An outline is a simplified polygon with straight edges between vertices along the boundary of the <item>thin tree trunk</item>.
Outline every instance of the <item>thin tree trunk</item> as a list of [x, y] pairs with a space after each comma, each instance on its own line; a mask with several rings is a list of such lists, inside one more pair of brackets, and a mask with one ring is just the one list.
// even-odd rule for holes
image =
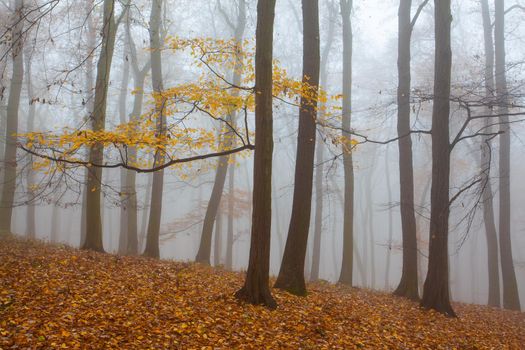
[[310, 220], [315, 148], [317, 111], [317, 98], [319, 82], [320, 68], [319, 10], [318, 0], [302, 0], [303, 28], [303, 84], [308, 84], [308, 96], [302, 96], [299, 117], [299, 128], [297, 142], [297, 148], [293, 202], [290, 224], [281, 267], [274, 286], [297, 295], [306, 295], [306, 288], [304, 275], [306, 250], [307, 249]]
[[431, 199], [431, 217], [429, 235], [429, 259], [427, 276], [425, 282], [421, 305], [426, 308], [430, 308], [450, 316], [456, 316], [450, 304], [449, 287], [448, 225], [449, 215], [450, 150], [449, 131], [449, 126], [451, 75], [452, 56], [451, 49], [451, 24], [452, 18], [450, 0], [435, 0], [435, 65], [434, 98], [432, 121], [432, 176]]
[[217, 267], [221, 264], [222, 238], [222, 214], [220, 209], [219, 209], [216, 216], [215, 222], [214, 243], [214, 266]]
[[[164, 169], [153, 173], [153, 180], [151, 202], [146, 244], [144, 255], [155, 258], [160, 258], [160, 244], [159, 239], [162, 209], [164, 174]], [[161, 55], [161, 47], [160, 32], [162, 5], [163, 0], [153, 0], [152, 4], [150, 20], [150, 38], [151, 56], [152, 78], [152, 84], [154, 92], [159, 95], [163, 90], [162, 64]], [[161, 138], [166, 135], [166, 117], [164, 111], [166, 98], [162, 96], [155, 97], [155, 111], [157, 115], [157, 132]], [[165, 162], [165, 155], [163, 151], [158, 149], [155, 155], [155, 167]]]
[[[195, 260], [202, 263], [209, 264], [210, 260], [212, 233], [214, 223], [223, 193], [228, 168], [229, 156], [219, 158], [215, 179], [210, 199], [206, 210], [198, 253]], [[246, 25], [246, 7], [245, 0], [239, 1], [239, 14], [234, 31], [235, 39], [239, 46], [239, 53], [241, 52], [242, 42]], [[233, 84], [240, 87], [242, 77], [241, 73], [242, 67], [242, 58], [239, 54], [235, 58], [235, 68], [233, 71]], [[227, 139], [225, 149], [231, 148], [233, 134], [230, 130], [227, 135]], [[235, 126], [236, 112], [231, 112], [228, 118], [228, 120], [234, 128]], [[233, 94], [238, 94], [236, 89]]]
[[59, 198], [55, 198], [52, 208], [52, 212], [50, 230], [50, 241], [53, 243], [58, 243], [60, 234], [59, 233], [60, 210], [60, 208], [56, 202]]
[[[353, 240], [354, 210], [354, 175], [352, 154], [348, 146], [343, 152], [344, 183], [343, 246], [343, 255], [339, 283], [346, 284], [351, 286], [353, 283], [353, 260], [354, 244]], [[342, 135], [347, 145], [351, 144], [351, 112], [352, 90], [352, 68], [353, 38], [351, 16], [353, 0], [340, 0], [341, 13], [343, 21], [343, 99], [342, 122]]]
[[414, 209], [414, 185], [412, 143], [410, 132], [410, 98], [411, 76], [411, 36], [413, 28], [411, 21], [411, 10], [412, 0], [401, 0], [398, 13], [398, 87], [397, 94], [398, 112], [397, 127], [399, 142], [400, 204], [402, 230], [403, 254], [402, 275], [398, 286], [393, 294], [415, 300], [419, 300], [418, 285], [418, 275], [417, 230]]
[[[33, 170], [33, 160], [32, 156], [28, 156], [29, 161], [27, 171], [26, 181], [27, 187], [27, 216], [26, 220], [27, 224], [27, 229], [26, 234], [30, 239], [34, 239], [36, 236], [36, 224], [35, 220], [36, 212], [36, 208], [34, 202], [35, 193], [34, 189], [35, 183], [35, 173]], [[33, 89], [31, 67], [32, 69], [32, 56], [30, 52], [26, 52], [25, 57], [26, 84], [26, 88], [28, 96], [29, 107], [27, 121], [27, 132], [33, 132], [35, 128], [36, 104], [32, 102], [35, 97]]]
[[[498, 244], [498, 240], [493, 205], [493, 194], [492, 185], [490, 181], [491, 158], [491, 147], [490, 138], [487, 137], [482, 139], [480, 166], [483, 177], [482, 183], [483, 187], [482, 201], [483, 203], [483, 220], [485, 228], [487, 247], [488, 281], [489, 288], [488, 305], [498, 307], [500, 307], [500, 292]], [[487, 101], [493, 101], [495, 89], [494, 76], [494, 47], [490, 14], [488, 0], [481, 0], [484, 35], [485, 59], [485, 94]], [[486, 132], [491, 133], [493, 129], [489, 126], [490, 122], [490, 118], [486, 118], [485, 122]], [[488, 115], [492, 113], [492, 108], [487, 107], [484, 113]]]
[[17, 159], [17, 148], [16, 144], [17, 140], [18, 126], [20, 97], [22, 88], [24, 72], [23, 51], [23, 42], [24, 4], [24, 0], [15, 0], [15, 14], [13, 15], [12, 38], [12, 45], [11, 49], [13, 66], [9, 92], [5, 141], [6, 143], [4, 157], [4, 174], [0, 205], [0, 235], [11, 232], [12, 215], [16, 185]]
[[228, 207], [227, 232], [226, 260], [225, 263], [226, 269], [233, 270], [233, 256], [234, 234], [234, 217], [235, 185], [234, 181], [235, 173], [235, 166], [230, 166], [228, 170], [229, 172], [229, 184]]
[[[129, 206], [130, 194], [128, 191], [127, 183], [126, 179], [128, 170], [121, 168], [120, 171], [120, 196], [121, 200], [120, 207], [120, 229], [118, 247], [118, 254], [126, 254], [128, 246], [127, 240], [128, 236], [128, 215], [130, 210]], [[127, 97], [129, 81], [130, 67], [128, 55], [129, 39], [127, 36], [123, 54], [123, 69], [119, 100], [119, 120], [121, 124], [127, 123]], [[129, 12], [126, 16], [126, 22], [129, 22]]]
[[507, 114], [509, 102], [508, 95], [506, 75], [506, 67], [505, 36], [504, 29], [505, 25], [504, 18], [504, 0], [495, 0], [495, 72], [496, 90], [499, 107], [499, 114], [503, 115], [500, 119], [500, 132], [502, 133], [499, 137], [500, 142], [499, 159], [499, 201], [500, 205], [499, 216], [500, 252], [503, 287], [503, 308], [513, 310], [520, 310], [520, 305], [519, 296], [512, 254], [511, 231], [511, 206], [510, 183], [510, 151], [511, 139], [509, 119]]
[[[105, 125], [108, 87], [117, 26], [114, 19], [114, 0], [104, 0], [103, 30], [100, 56], [97, 65], [97, 75], [95, 89], [95, 96], [94, 109], [92, 117], [92, 124], [94, 132], [104, 130]], [[82, 248], [103, 252], [101, 205], [101, 190], [102, 168], [96, 167], [90, 167], [87, 185], [88, 186], [86, 200], [87, 211], [86, 218], [86, 238]], [[103, 150], [104, 148], [102, 144], [96, 144], [90, 148], [89, 155], [89, 163], [103, 164]]]
[[149, 212], [147, 204], [151, 202], [151, 193], [153, 181], [153, 175], [148, 173], [147, 177], [148, 177], [146, 185], [146, 190], [144, 198], [144, 208], [142, 213], [141, 226], [141, 231], [139, 246], [139, 252], [145, 250], [145, 242], [147, 235], [147, 226], [149, 215], [148, 217]]
[[275, 11], [275, 0], [259, 0], [257, 7], [256, 45], [255, 62], [255, 100], [256, 104], [255, 111], [257, 143], [254, 156], [253, 204], [252, 217], [252, 225], [249, 263], [244, 286], [236, 293], [236, 297], [253, 304], [262, 304], [274, 309], [277, 305], [270, 292], [269, 285], [269, 271], [271, 228], [271, 198], [273, 143], [272, 90], [273, 81], [272, 77], [273, 39]]

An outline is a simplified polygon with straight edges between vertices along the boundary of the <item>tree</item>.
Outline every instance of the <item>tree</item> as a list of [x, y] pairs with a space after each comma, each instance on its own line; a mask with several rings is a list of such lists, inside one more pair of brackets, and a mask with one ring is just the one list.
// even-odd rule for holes
[[310, 221], [314, 163], [316, 132], [317, 108], [317, 98], [319, 82], [320, 64], [319, 15], [319, 0], [302, 0], [303, 28], [303, 83], [309, 87], [311, 96], [305, 95], [301, 97], [299, 116], [299, 129], [298, 133], [294, 189], [292, 211], [289, 229], [282, 262], [275, 286], [297, 295], [306, 295], [306, 288], [304, 276], [305, 259]]
[[[99, 59], [97, 65], [97, 72], [95, 88], [94, 109], [91, 118], [94, 131], [104, 130], [105, 126], [106, 116], [107, 94], [115, 41], [117, 25], [114, 15], [114, 0], [104, 0], [103, 7], [103, 25], [101, 49]], [[82, 248], [104, 252], [102, 238], [101, 197], [102, 168], [98, 167], [91, 167], [88, 172], [86, 203], [86, 238]], [[103, 152], [104, 148], [102, 144], [98, 143], [89, 148], [89, 163], [103, 163]]]
[[16, 0], [14, 12], [12, 19], [11, 54], [13, 64], [7, 108], [7, 118], [5, 138], [6, 142], [3, 159], [5, 168], [4, 173], [0, 205], [0, 235], [10, 233], [11, 229], [12, 213], [16, 184], [17, 162], [17, 139], [19, 112], [20, 97], [22, 88], [24, 72], [23, 51], [24, 40], [23, 40], [25, 12], [24, 14], [24, 0]]
[[507, 309], [516, 310], [520, 310], [520, 306], [519, 297], [512, 255], [511, 232], [511, 217], [510, 212], [511, 208], [510, 193], [510, 147], [511, 139], [508, 112], [509, 101], [508, 95], [506, 71], [505, 32], [505, 17], [504, 0], [495, 0], [495, 13], [494, 32], [495, 54], [495, 71], [496, 93], [499, 107], [500, 121], [500, 134], [499, 139], [500, 143], [499, 156], [499, 218], [500, 252], [502, 273], [503, 289], [503, 307]]
[[[212, 233], [223, 191], [228, 168], [229, 158], [227, 155], [219, 158], [214, 184], [204, 219], [199, 249], [195, 260], [202, 263], [209, 264], [210, 260]], [[242, 52], [242, 41], [246, 25], [246, 5], [245, 0], [240, 0], [239, 3], [237, 23], [235, 25], [230, 21], [228, 16], [219, 4], [219, 8], [228, 24], [234, 32], [234, 36], [239, 48], [235, 51], [239, 53], [234, 58], [236, 61], [233, 71], [233, 78], [232, 82], [234, 86], [240, 86], [242, 77], [242, 58], [240, 53]], [[232, 111], [228, 118], [228, 122], [234, 125], [236, 117], [236, 111]], [[232, 140], [231, 130], [227, 136], [227, 140]], [[226, 141], [226, 148], [231, 147], [231, 141]], [[232, 167], [229, 171], [233, 171]]]
[[[152, 84], [154, 92], [155, 106], [155, 111], [157, 118], [157, 134], [161, 136], [166, 134], [166, 116], [164, 110], [167, 102], [165, 97], [162, 95], [163, 87], [162, 67], [161, 52], [161, 39], [160, 34], [161, 16], [163, 0], [153, 0], [151, 9], [150, 20], [150, 44], [151, 56]], [[149, 220], [147, 232], [146, 245], [144, 255], [155, 258], [159, 258], [160, 253], [159, 240], [162, 206], [164, 174], [164, 170], [161, 169], [153, 174], [153, 179], [151, 200]], [[155, 153], [155, 157], [154, 164], [158, 166], [165, 162], [165, 152], [159, 147]]]
[[[491, 156], [491, 136], [486, 136], [481, 141], [481, 154], [480, 165], [483, 176], [482, 186], [483, 185], [482, 203], [483, 205], [483, 219], [487, 243], [488, 284], [489, 288], [488, 305], [498, 307], [500, 306], [500, 286], [499, 273], [498, 250], [498, 240], [493, 207], [493, 192], [490, 180]], [[493, 101], [495, 89], [494, 80], [494, 47], [490, 14], [488, 0], [480, 0], [481, 6], [483, 22], [484, 36], [485, 60], [485, 68], [484, 72], [485, 80], [485, 94], [487, 101]], [[490, 118], [486, 118], [485, 123], [488, 133], [492, 132], [490, 125]], [[487, 106], [485, 109], [485, 114], [490, 115], [493, 109]]]
[[435, 0], [435, 50], [434, 83], [434, 99], [432, 117], [432, 176], [431, 199], [431, 213], [429, 235], [429, 257], [427, 277], [426, 277], [421, 305], [426, 308], [430, 308], [453, 317], [457, 316], [450, 305], [449, 286], [448, 228], [449, 212], [450, 154], [451, 146], [449, 142], [449, 124], [452, 54], [451, 49], [451, 24], [452, 18], [450, 0]]
[[236, 294], [236, 297], [253, 304], [262, 304], [272, 308], [276, 308], [276, 303], [270, 292], [269, 285], [269, 273], [271, 222], [271, 196], [273, 143], [272, 90], [273, 31], [275, 14], [275, 0], [258, 0], [257, 12], [256, 44], [255, 63], [255, 97], [256, 109], [255, 113], [256, 123], [257, 146], [255, 150], [254, 163], [253, 200], [252, 223], [249, 263], [244, 285]]
[[[315, 191], [316, 195], [314, 234], [314, 239], [310, 280], [315, 281], [319, 279], [319, 273], [321, 257], [321, 241], [322, 233], [323, 211], [323, 197], [324, 193], [323, 188], [324, 162], [324, 141], [321, 137], [317, 138], [316, 153]], [[326, 43], [322, 51], [320, 65], [320, 86], [326, 89], [328, 77], [328, 62], [330, 55], [330, 51], [332, 47], [336, 21], [337, 9], [334, 2], [329, 2], [329, 8], [328, 29], [326, 39]]]
[[415, 215], [414, 208], [414, 182], [412, 148], [412, 141], [410, 133], [410, 99], [411, 77], [411, 35], [416, 21], [422, 9], [429, 0], [424, 1], [420, 6], [413, 19], [411, 17], [412, 0], [401, 0], [398, 13], [398, 84], [397, 97], [398, 109], [397, 128], [399, 139], [399, 162], [400, 184], [400, 203], [403, 243], [403, 255], [402, 274], [400, 282], [393, 294], [403, 296], [413, 300], [419, 299], [418, 286], [417, 262], [418, 258]]
[[[344, 188], [343, 237], [343, 255], [339, 283], [352, 285], [353, 271], [353, 251], [354, 247], [353, 236], [354, 210], [354, 180], [353, 161], [351, 151], [348, 147], [343, 146]], [[342, 123], [342, 137], [346, 140], [346, 144], [351, 145], [351, 112], [352, 90], [352, 68], [353, 38], [351, 18], [351, 13], [353, 4], [353, 0], [340, 0], [341, 13], [343, 21], [343, 100]]]

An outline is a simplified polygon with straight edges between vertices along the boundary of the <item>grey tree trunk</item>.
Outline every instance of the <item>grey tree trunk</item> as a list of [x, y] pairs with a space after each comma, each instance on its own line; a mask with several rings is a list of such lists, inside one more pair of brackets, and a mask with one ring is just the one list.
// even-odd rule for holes
[[[487, 247], [488, 281], [489, 286], [488, 305], [498, 307], [501, 305], [499, 271], [498, 240], [493, 205], [493, 194], [492, 185], [490, 181], [491, 159], [491, 148], [490, 137], [482, 138], [480, 166], [483, 177], [482, 183], [483, 189], [482, 199], [483, 207], [483, 220], [485, 228]], [[493, 101], [495, 96], [494, 69], [494, 45], [492, 33], [492, 26], [488, 0], [481, 0], [481, 4], [484, 33], [485, 61], [485, 94], [487, 101]], [[490, 118], [486, 118], [485, 122], [486, 132], [491, 133], [493, 129], [489, 126], [490, 122]], [[487, 107], [485, 111], [486, 116], [492, 114], [492, 108]]]
[[12, 55], [12, 72], [7, 109], [7, 116], [5, 140], [6, 144], [5, 149], [3, 166], [4, 170], [3, 183], [0, 205], [0, 235], [12, 232], [11, 231], [12, 211], [16, 186], [17, 158], [17, 137], [15, 136], [18, 132], [19, 106], [24, 74], [23, 49], [23, 44], [24, 4], [24, 0], [15, 0], [15, 12], [13, 16], [11, 53]]
[[[354, 244], [353, 240], [354, 212], [354, 175], [352, 154], [350, 150], [346, 150], [343, 155], [344, 177], [344, 196], [343, 241], [343, 254], [341, 270], [339, 278], [339, 283], [350, 285], [353, 283], [353, 258]], [[353, 38], [351, 16], [353, 0], [340, 0], [341, 13], [343, 22], [343, 99], [342, 122], [342, 135], [350, 145], [351, 135], [351, 112], [352, 90], [352, 68]]]
[[304, 277], [306, 252], [307, 248], [310, 223], [316, 132], [317, 108], [317, 98], [319, 82], [320, 68], [319, 6], [318, 0], [302, 0], [303, 29], [303, 83], [309, 85], [309, 97], [302, 96], [300, 105], [295, 174], [292, 210], [286, 245], [278, 277], [275, 283], [275, 287], [297, 295], [306, 295], [306, 286]]
[[415, 300], [419, 299], [418, 284], [418, 276], [417, 232], [414, 208], [414, 182], [412, 148], [412, 141], [410, 133], [410, 98], [411, 76], [411, 36], [413, 28], [411, 17], [411, 10], [412, 0], [401, 0], [398, 13], [398, 87], [397, 94], [398, 112], [397, 127], [399, 142], [400, 205], [403, 243], [403, 254], [402, 275], [398, 286], [393, 294]]
[[[214, 223], [223, 193], [228, 167], [229, 157], [219, 157], [215, 179], [210, 199], [207, 208], [204, 220], [199, 249], [195, 260], [202, 263], [209, 264], [210, 260], [212, 232]], [[239, 12], [237, 22], [234, 29], [235, 40], [241, 45], [246, 25], [246, 5], [245, 0], [239, 1]], [[239, 55], [235, 58], [236, 62], [233, 72], [233, 84], [240, 87], [241, 83], [242, 57]], [[228, 121], [235, 127], [236, 112], [232, 112], [228, 117]], [[232, 141], [227, 141], [225, 145], [226, 149], [231, 147]], [[232, 132], [228, 132], [228, 140], [233, 136]]]
[[229, 170], [229, 184], [228, 207], [227, 232], [226, 258], [225, 265], [227, 270], [233, 270], [233, 256], [234, 234], [234, 207], [235, 185], [234, 181], [235, 173], [235, 166], [230, 166], [228, 172]]
[[277, 306], [270, 292], [269, 283], [269, 271], [271, 228], [272, 161], [273, 155], [273, 124], [272, 89], [273, 83], [272, 72], [273, 50], [273, 37], [276, 0], [259, 0], [257, 7], [256, 43], [255, 64], [255, 100], [256, 104], [255, 113], [257, 144], [254, 156], [253, 205], [249, 263], [244, 285], [236, 294], [236, 297], [252, 304], [263, 304], [273, 309]]
[[494, 32], [495, 50], [495, 73], [496, 91], [499, 108], [499, 114], [503, 115], [500, 119], [500, 132], [502, 133], [499, 137], [500, 144], [499, 155], [499, 218], [500, 252], [503, 287], [503, 308], [513, 310], [520, 310], [520, 304], [513, 259], [512, 254], [511, 231], [511, 208], [510, 185], [510, 151], [511, 139], [509, 119], [507, 114], [509, 102], [508, 95], [506, 75], [505, 28], [504, 0], [495, 0], [495, 28]]
[[[97, 65], [97, 75], [95, 87], [95, 92], [94, 109], [92, 117], [92, 125], [94, 131], [100, 131], [105, 129], [107, 99], [107, 95], [116, 34], [117, 25], [114, 18], [114, 0], [104, 0], [103, 9], [103, 23], [102, 40], [100, 56]], [[86, 221], [86, 238], [82, 248], [86, 249], [103, 252], [101, 206], [101, 192], [102, 168], [96, 167], [90, 167], [87, 184], [87, 189], [86, 204], [87, 208]], [[89, 151], [89, 162], [93, 164], [103, 164], [103, 145], [98, 144], [91, 147]]]
[[222, 228], [223, 224], [222, 215], [220, 208], [219, 209], [217, 213], [215, 221], [214, 244], [214, 266], [216, 267], [220, 266], [221, 262], [222, 244]]
[[[318, 137], [316, 148], [316, 156], [315, 189], [316, 198], [315, 213], [314, 236], [310, 281], [315, 281], [319, 279], [319, 275], [321, 256], [321, 251], [323, 212], [323, 201], [324, 191], [323, 186], [324, 164], [324, 140]], [[326, 43], [321, 54], [320, 77], [320, 86], [325, 89], [329, 86], [327, 85], [328, 75], [328, 62], [332, 46], [335, 29], [337, 10], [330, 2], [329, 15], [329, 25], [326, 39]]]
[[388, 220], [388, 232], [387, 251], [385, 269], [385, 281], [384, 290], [389, 292], [390, 286], [390, 264], [392, 248], [393, 230], [392, 200], [392, 190], [389, 159], [388, 153], [389, 149], [388, 144], [385, 153], [385, 179], [387, 191]]
[[427, 276], [425, 282], [421, 305], [426, 308], [430, 308], [450, 316], [456, 316], [450, 304], [449, 285], [448, 227], [449, 213], [450, 151], [449, 127], [451, 76], [452, 57], [451, 48], [451, 24], [452, 18], [450, 0], [435, 0], [435, 59], [434, 98], [432, 118], [432, 176], [431, 199], [431, 215], [429, 235], [429, 259]]
[[[26, 219], [27, 227], [26, 233], [28, 237], [32, 239], [36, 237], [36, 224], [35, 220], [36, 212], [36, 208], [34, 202], [35, 193], [34, 189], [35, 181], [35, 173], [33, 170], [33, 159], [31, 155], [28, 155], [28, 163], [26, 179], [27, 193], [27, 215]], [[27, 119], [27, 132], [33, 132], [35, 128], [36, 104], [32, 102], [35, 97], [33, 89], [32, 78], [32, 57], [29, 49], [25, 54], [26, 87], [28, 98], [29, 107]]]
[[[147, 233], [146, 246], [144, 255], [155, 258], [160, 258], [160, 244], [159, 239], [162, 209], [164, 169], [153, 173], [153, 180], [150, 211]], [[160, 32], [162, 8], [163, 0], [153, 0], [152, 5], [150, 19], [150, 42], [151, 56], [152, 78], [152, 84], [154, 92], [159, 93], [163, 91], [162, 65]], [[166, 135], [166, 117], [164, 111], [166, 100], [163, 96], [155, 102], [155, 111], [157, 115], [157, 133], [161, 136]], [[165, 155], [163, 151], [158, 149], [155, 155], [155, 166], [163, 164], [165, 160]]]

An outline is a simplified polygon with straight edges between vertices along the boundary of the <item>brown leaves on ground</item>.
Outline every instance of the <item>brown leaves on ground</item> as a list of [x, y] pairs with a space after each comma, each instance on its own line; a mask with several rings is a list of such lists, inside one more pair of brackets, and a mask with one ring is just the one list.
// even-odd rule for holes
[[392, 349], [521, 349], [525, 343], [525, 314], [497, 310], [486, 307], [455, 304], [459, 319], [446, 318], [436, 313], [419, 309], [417, 304], [390, 295], [320, 283], [310, 285], [308, 298], [296, 297], [276, 290], [272, 291], [279, 305], [275, 311], [240, 303], [231, 296], [242, 285], [243, 275], [199, 265], [132, 257], [118, 257], [8, 238], [0, 241], [0, 349], [48, 349], [53, 348], [76, 349], [229, 349], [237, 348], [274, 349], [282, 348], [303, 349], [341, 348]]

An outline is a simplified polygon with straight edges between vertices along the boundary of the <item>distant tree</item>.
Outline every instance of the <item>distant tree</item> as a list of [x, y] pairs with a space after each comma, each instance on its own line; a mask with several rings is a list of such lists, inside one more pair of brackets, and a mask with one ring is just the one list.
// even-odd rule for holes
[[507, 309], [516, 310], [520, 310], [520, 303], [512, 255], [511, 232], [511, 204], [510, 181], [510, 156], [511, 134], [508, 112], [509, 100], [506, 73], [505, 28], [505, 15], [504, 0], [495, 0], [494, 42], [495, 44], [495, 74], [496, 94], [499, 107], [500, 120], [499, 153], [499, 225], [500, 251], [503, 287], [503, 307]]
[[304, 276], [305, 259], [310, 222], [313, 176], [315, 148], [317, 111], [317, 98], [319, 82], [320, 60], [319, 15], [319, 5], [318, 0], [302, 0], [303, 26], [303, 83], [308, 84], [311, 91], [311, 96], [302, 96], [300, 105], [299, 118], [299, 128], [297, 142], [297, 148], [293, 202], [290, 224], [281, 267], [274, 287], [276, 287], [297, 295], [306, 295], [306, 288]]
[[11, 40], [12, 74], [10, 83], [6, 117], [7, 117], [5, 137], [5, 146], [2, 165], [4, 169], [2, 190], [0, 204], [0, 234], [11, 233], [12, 213], [16, 186], [17, 164], [17, 138], [19, 114], [20, 97], [23, 83], [24, 71], [23, 51], [24, 43], [24, 23], [25, 19], [24, 0], [15, 0], [14, 12], [12, 17], [11, 34]]
[[[229, 157], [225, 156], [219, 158], [214, 184], [204, 219], [199, 249], [195, 261], [210, 264], [210, 259], [212, 235], [213, 228], [216, 221], [217, 212], [221, 199], [228, 169]], [[238, 14], [236, 24], [232, 23], [228, 15], [219, 3], [219, 8], [224, 18], [234, 33], [234, 37], [236, 42], [239, 46], [237, 50], [238, 54], [233, 58], [236, 62], [233, 71], [233, 77], [232, 82], [234, 86], [240, 86], [242, 77], [242, 42], [246, 25], [246, 4], [245, 0], [240, 0], [238, 4]], [[227, 120], [231, 125], [235, 125], [235, 120], [237, 116], [237, 111], [232, 111], [229, 115]], [[226, 139], [231, 140], [233, 139], [230, 131]], [[231, 141], [227, 141], [226, 149], [231, 147]], [[232, 166], [229, 171], [234, 171]]]
[[[481, 154], [480, 165], [483, 176], [483, 196], [482, 200], [483, 210], [483, 219], [487, 243], [488, 282], [489, 286], [488, 305], [498, 307], [501, 305], [500, 294], [499, 261], [498, 256], [498, 240], [493, 205], [493, 194], [492, 185], [490, 181], [491, 158], [491, 136], [487, 136], [481, 139]], [[494, 44], [492, 32], [492, 26], [488, 0], [480, 0], [482, 13], [484, 34], [485, 64], [484, 76], [485, 84], [485, 97], [487, 101], [494, 101], [495, 94], [494, 71]], [[486, 118], [484, 126], [490, 134], [492, 131], [490, 118]], [[490, 115], [493, 108], [487, 105], [485, 109], [485, 114]]]
[[434, 4], [435, 10], [435, 47], [434, 94], [432, 120], [432, 176], [431, 199], [431, 212], [429, 236], [429, 257], [427, 277], [426, 277], [421, 305], [426, 308], [434, 309], [449, 316], [457, 316], [450, 305], [449, 284], [448, 227], [449, 220], [450, 156], [451, 146], [449, 142], [449, 123], [452, 55], [451, 48], [451, 24], [452, 18], [450, 0], [435, 0]]
[[254, 168], [252, 226], [249, 263], [244, 285], [236, 294], [236, 297], [253, 304], [262, 304], [272, 308], [276, 308], [276, 303], [270, 292], [269, 283], [270, 240], [271, 234], [271, 210], [273, 141], [272, 90], [273, 33], [275, 13], [275, 0], [258, 0], [257, 12], [256, 44], [255, 63], [255, 105], [257, 145], [255, 151]]
[[[353, 275], [353, 255], [354, 247], [353, 236], [354, 214], [354, 175], [352, 154], [349, 148], [343, 145], [344, 189], [343, 231], [343, 255], [339, 279], [339, 283], [352, 285]], [[343, 82], [343, 99], [342, 122], [342, 137], [347, 140], [346, 144], [350, 145], [351, 135], [351, 112], [352, 90], [352, 69], [353, 37], [351, 16], [353, 0], [340, 0], [341, 13], [343, 22], [343, 72], [342, 76]]]

